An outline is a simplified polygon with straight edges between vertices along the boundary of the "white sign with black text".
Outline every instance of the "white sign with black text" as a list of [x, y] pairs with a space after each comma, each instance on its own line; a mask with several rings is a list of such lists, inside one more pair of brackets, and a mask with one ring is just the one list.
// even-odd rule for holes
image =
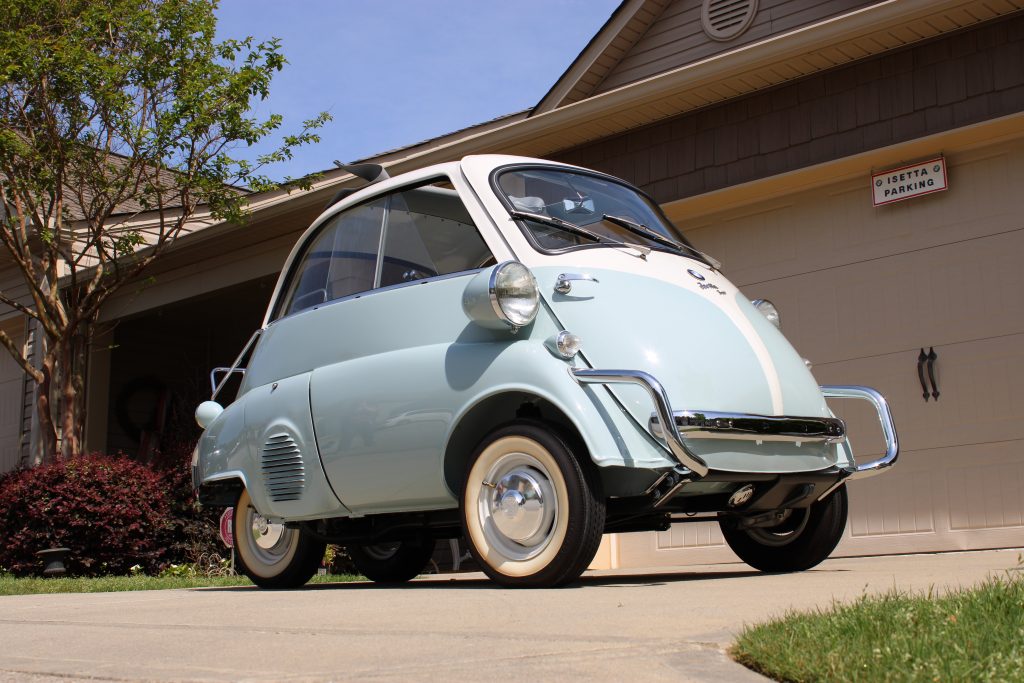
[[946, 190], [948, 189], [945, 161], [944, 157], [938, 157], [924, 162], [872, 174], [873, 204], [878, 206]]

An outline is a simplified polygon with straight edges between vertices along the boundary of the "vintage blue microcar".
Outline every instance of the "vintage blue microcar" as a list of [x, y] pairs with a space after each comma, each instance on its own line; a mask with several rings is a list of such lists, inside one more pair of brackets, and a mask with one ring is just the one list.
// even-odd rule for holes
[[[694, 248], [648, 196], [614, 177], [568, 165], [511, 156], [473, 156], [391, 178], [370, 164], [349, 169], [370, 182], [331, 204], [299, 239], [284, 267], [262, 326], [196, 413], [204, 432], [195, 454], [192, 475], [202, 503], [234, 506], [236, 558], [253, 582], [266, 587], [299, 587], [315, 573], [327, 543], [344, 544], [362, 573], [379, 582], [407, 581], [425, 569], [436, 539], [463, 537], [484, 572], [507, 586], [554, 586], [575, 580], [593, 560], [603, 533], [660, 530], [684, 520], [717, 520], [730, 547], [751, 566], [769, 572], [804, 570], [826, 559], [841, 538], [847, 519], [846, 481], [891, 466], [899, 450], [886, 400], [871, 388], [817, 385], [807, 365], [779, 331], [779, 314], [769, 301], [749, 301], [722, 274], [717, 261]], [[843, 422], [831, 413], [825, 398], [867, 399], [878, 414], [888, 450], [873, 462], [855, 462]], [[232, 403], [220, 395], [231, 376], [243, 375]]]

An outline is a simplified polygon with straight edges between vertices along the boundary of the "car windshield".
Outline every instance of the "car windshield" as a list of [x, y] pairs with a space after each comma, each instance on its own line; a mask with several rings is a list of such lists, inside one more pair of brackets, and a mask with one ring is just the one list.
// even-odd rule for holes
[[679, 230], [666, 219], [660, 209], [644, 195], [631, 187], [608, 177], [550, 168], [513, 168], [500, 173], [496, 180], [498, 192], [513, 216], [517, 218], [529, 238], [542, 251], [560, 251], [577, 247], [610, 246], [624, 243], [648, 249], [674, 250], [704, 260], [703, 256], [693, 248]]

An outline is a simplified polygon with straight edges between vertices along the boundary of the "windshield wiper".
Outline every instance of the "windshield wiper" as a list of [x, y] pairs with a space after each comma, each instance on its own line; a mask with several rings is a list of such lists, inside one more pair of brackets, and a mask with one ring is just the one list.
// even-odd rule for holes
[[627, 218], [615, 215], [603, 214], [603, 219], [616, 224], [630, 231], [648, 238], [658, 243], [679, 251], [686, 250], [697, 255], [715, 268], [720, 270], [721, 263], [704, 253], [686, 244], [678, 242], [662, 235], [642, 224]]
[[510, 210], [510, 214], [513, 218], [530, 220], [588, 238], [594, 241], [633, 249], [640, 252], [644, 259], [651, 252], [650, 248], [630, 243], [619, 241], [592, 231], [565, 220], [552, 216], [515, 210]]

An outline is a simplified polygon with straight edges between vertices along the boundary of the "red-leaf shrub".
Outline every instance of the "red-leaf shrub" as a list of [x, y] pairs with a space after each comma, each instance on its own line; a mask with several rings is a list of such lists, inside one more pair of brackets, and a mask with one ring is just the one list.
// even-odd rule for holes
[[65, 564], [70, 575], [126, 574], [136, 563], [148, 572], [156, 572], [163, 561], [168, 534], [169, 503], [161, 476], [149, 468], [123, 457], [91, 455], [77, 457], [34, 468], [12, 472], [0, 478], [0, 566], [17, 575], [37, 574], [43, 567], [35, 552], [54, 547], [67, 547], [72, 551]]
[[202, 570], [222, 559], [230, 558], [230, 550], [224, 546], [219, 537], [219, 519], [224, 509], [219, 507], [199, 506], [192, 486], [191, 469], [191, 456], [195, 441], [181, 440], [170, 444], [161, 453], [156, 466], [163, 479], [170, 507], [170, 522], [165, 560], [170, 563], [195, 565]]

